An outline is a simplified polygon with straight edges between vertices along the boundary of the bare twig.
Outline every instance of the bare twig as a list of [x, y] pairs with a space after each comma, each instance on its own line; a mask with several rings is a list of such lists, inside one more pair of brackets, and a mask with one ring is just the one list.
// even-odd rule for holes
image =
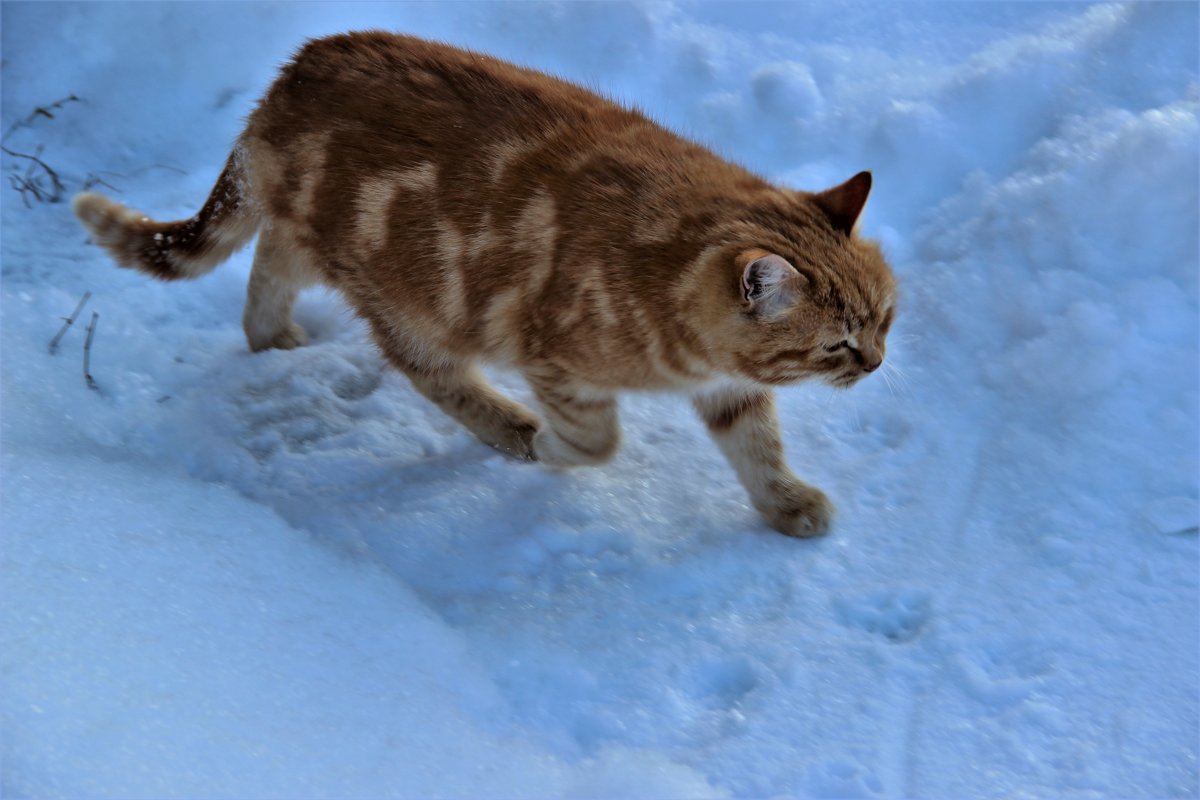
[[[98, 186], [103, 186], [118, 194], [124, 191], [108, 182], [104, 176], [128, 179], [138, 176], [152, 169], [160, 169], [172, 171], [182, 175], [187, 175], [186, 171], [174, 166], [156, 163], [144, 166], [127, 173], [123, 173], [106, 170], [100, 170], [89, 172], [81, 186], [81, 190], [86, 191]], [[21, 191], [20, 187], [16, 188]]]
[[83, 352], [83, 370], [85, 379], [89, 388], [93, 390], [99, 391], [99, 387], [90, 373], [90, 358], [91, 346], [95, 330], [98, 320], [98, 313], [93, 311], [91, 321], [87, 330], [87, 334]]
[[84, 180], [81, 186], [81, 190], [86, 191], [98, 186], [103, 186], [117, 193], [121, 193], [123, 191], [109, 183], [100, 177], [98, 173], [90, 172]]
[[98, 176], [102, 175], [113, 176], [126, 179], [138, 176], [152, 169], [160, 169], [172, 171], [181, 175], [188, 175], [187, 171], [177, 167], [170, 165], [155, 163], [137, 168], [128, 173], [123, 173], [107, 170], [98, 170], [91, 174]]
[[56, 354], [59, 342], [72, 325], [79, 314], [87, 303], [91, 296], [90, 291], [86, 291], [76, 307], [69, 317], [64, 318], [64, 324], [58, 332], [49, 343], [49, 353], [52, 355]]
[[39, 202], [43, 200], [41, 193], [36, 184], [30, 182], [24, 178], [16, 175], [9, 175], [10, 184], [21, 194], [23, 202], [26, 208], [33, 208], [28, 198], [28, 194], [32, 194]]
[[[29, 159], [30, 163], [23, 182], [27, 188], [33, 190], [38, 199], [53, 203], [60, 202], [64, 187], [56, 171], [43, 161], [40, 157], [43, 148], [39, 146], [35, 156], [16, 152], [0, 144], [0, 150], [14, 157]], [[43, 198], [35, 188], [40, 177], [33, 174], [34, 165], [41, 167], [52, 183], [52, 190]], [[24, 191], [19, 186], [18, 191]]]
[[0, 141], [7, 141], [10, 135], [20, 128], [29, 126], [39, 117], [54, 118], [54, 114], [50, 111], [59, 109], [71, 102], [81, 102], [81, 98], [72, 94], [66, 97], [45, 106], [38, 106], [24, 119], [16, 121], [4, 134]]
[[132, 175], [138, 175], [151, 169], [163, 169], [176, 172], [181, 175], [185, 175], [189, 174], [183, 169], [170, 165], [154, 163], [140, 168], [134, 171]]
[[[56, 111], [73, 102], [84, 102], [74, 93], [46, 105], [35, 107], [28, 116], [13, 123], [0, 138], [0, 150], [13, 157], [28, 160], [28, 165], [23, 175], [17, 170], [7, 176], [13, 189], [20, 193], [24, 205], [31, 209], [34, 202], [59, 203], [65, 194], [65, 187], [58, 173], [41, 158], [44, 147], [39, 145], [33, 155], [18, 152], [3, 146], [16, 131], [33, 125], [39, 118], [54, 119]], [[132, 177], [151, 169], [164, 169], [187, 175], [186, 171], [174, 166], [156, 163], [139, 168], [129, 175], [102, 171], [90, 172], [82, 182], [82, 189], [87, 190], [101, 185], [119, 194], [121, 190], [104, 179], [105, 175], [121, 177]]]

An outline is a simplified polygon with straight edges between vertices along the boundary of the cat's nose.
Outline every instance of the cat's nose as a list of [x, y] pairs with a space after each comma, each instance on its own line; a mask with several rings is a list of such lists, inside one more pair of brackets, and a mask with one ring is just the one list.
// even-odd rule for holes
[[869, 373], [873, 372], [879, 368], [882, 363], [882, 358], [876, 358], [876, 359], [867, 361], [864, 363], [863, 368], [864, 372]]

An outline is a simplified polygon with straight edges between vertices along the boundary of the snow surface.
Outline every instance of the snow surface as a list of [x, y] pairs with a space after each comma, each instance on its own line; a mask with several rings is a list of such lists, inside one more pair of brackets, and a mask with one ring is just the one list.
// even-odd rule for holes
[[[778, 393], [790, 461], [840, 506], [834, 532], [820, 541], [795, 541], [767, 531], [682, 399], [633, 395], [622, 402], [627, 445], [611, 466], [562, 474], [500, 458], [441, 415], [385, 366], [342, 301], [317, 291], [301, 298], [297, 317], [314, 336], [307, 349], [250, 355], [239, 326], [250, 252], [194, 284], [166, 286], [112, 266], [59, 203], [25, 205], [3, 185], [2, 406], [3, 529], [0, 652], [3, 795], [14, 797], [1196, 797], [1198, 786], [1198, 192], [1198, 5], [876, 4], [3, 4], [3, 131], [71, 92], [83, 99], [11, 130], [6, 148], [43, 155], [71, 191], [100, 176], [122, 201], [160, 217], [189, 216], [203, 200], [245, 115], [278, 66], [305, 37], [370, 25], [441, 38], [553, 71], [641, 106], [667, 124], [783, 183], [818, 189], [868, 167], [876, 177], [863, 232], [884, 242], [904, 292], [888, 358], [901, 371], [842, 393], [805, 385]], [[85, 290], [94, 297], [54, 357], [46, 345]], [[82, 380], [83, 324], [99, 313], [91, 363], [99, 393]], [[24, 174], [28, 160], [5, 155], [5, 175]], [[529, 398], [516, 376], [499, 374], [504, 389]]]

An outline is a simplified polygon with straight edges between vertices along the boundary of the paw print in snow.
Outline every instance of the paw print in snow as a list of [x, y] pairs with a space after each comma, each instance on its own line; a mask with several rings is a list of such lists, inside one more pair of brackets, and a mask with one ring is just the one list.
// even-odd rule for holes
[[356, 401], [361, 400], [369, 396], [379, 388], [382, 382], [382, 373], [375, 371], [363, 370], [348, 372], [338, 377], [332, 385], [332, 391], [339, 398], [346, 401]]
[[695, 696], [709, 706], [728, 710], [737, 707], [743, 699], [759, 686], [759, 680], [754, 667], [748, 660], [738, 657], [732, 657], [702, 661], [691, 669]]
[[362, 417], [375, 415], [377, 411], [361, 404], [382, 385], [382, 372], [378, 365], [371, 362], [363, 363], [326, 348], [306, 352], [302, 358], [270, 358], [256, 360], [254, 377], [236, 389], [232, 399], [243, 422], [246, 446], [261, 461], [283, 449], [293, 453], [305, 453], [315, 449], [337, 448], [336, 438], [356, 429]]
[[886, 588], [869, 591], [861, 594], [843, 596], [834, 601], [839, 620], [848, 627], [857, 628], [880, 636], [892, 642], [906, 642], [917, 636], [927, 623], [931, 612], [931, 600], [928, 593], [920, 590], [904, 588]]
[[1058, 648], [1042, 642], [1020, 639], [975, 646], [961, 653], [958, 659], [963, 685], [967, 692], [986, 705], [997, 707], [1008, 706], [1025, 700], [1041, 686], [1055, 677], [1054, 651]]

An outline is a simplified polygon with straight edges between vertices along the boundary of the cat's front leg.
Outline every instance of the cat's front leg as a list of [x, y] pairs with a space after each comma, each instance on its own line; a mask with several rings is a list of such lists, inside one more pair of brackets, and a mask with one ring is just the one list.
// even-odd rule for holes
[[502, 395], [492, 388], [472, 366], [462, 365], [435, 368], [417, 365], [393, 349], [388, 351], [393, 363], [405, 371], [415, 388], [436, 404], [448, 415], [460, 422], [485, 443], [513, 457], [523, 460], [534, 460], [533, 439], [539, 427], [539, 419], [524, 406]]
[[546, 423], [533, 439], [533, 451], [536, 459], [552, 466], [565, 467], [597, 465], [609, 461], [619, 448], [620, 436], [616, 400], [611, 394], [588, 391], [572, 383], [567, 376], [554, 372], [527, 373], [527, 378], [537, 397]]
[[751, 387], [727, 387], [693, 397], [694, 405], [751, 498], [754, 505], [772, 528], [788, 535], [802, 537], [822, 535], [829, 529], [834, 507], [822, 492], [798, 479], [788, 468], [784, 460], [773, 396], [769, 391]]

